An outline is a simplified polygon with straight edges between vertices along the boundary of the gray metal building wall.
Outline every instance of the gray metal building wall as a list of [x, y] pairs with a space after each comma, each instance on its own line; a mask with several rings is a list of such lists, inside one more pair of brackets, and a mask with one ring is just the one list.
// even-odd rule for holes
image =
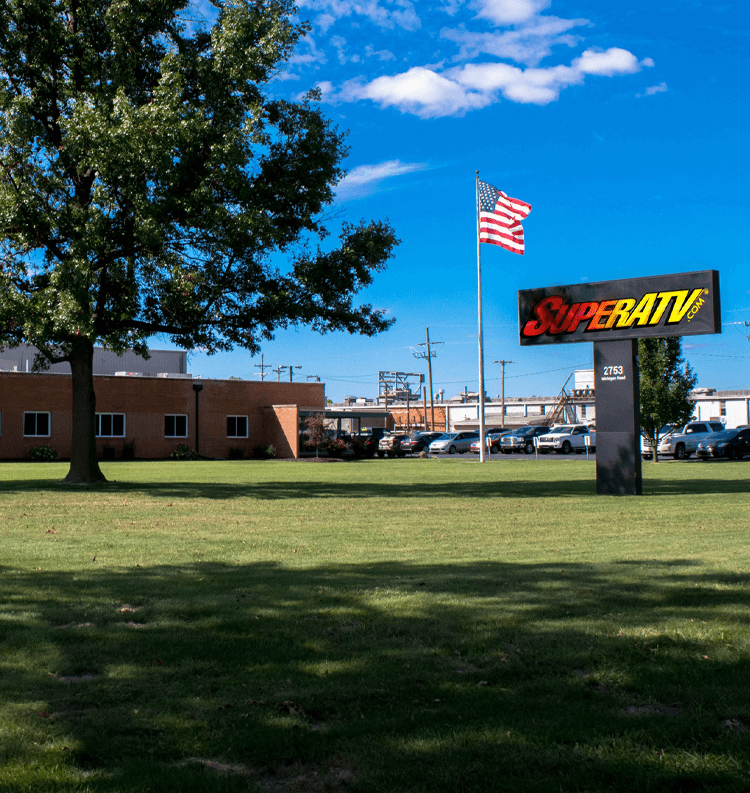
[[[121, 357], [108, 350], [96, 347], [94, 351], [94, 358], [93, 362], [94, 374], [112, 375], [119, 371], [138, 372], [153, 376], [162, 373], [183, 374], [187, 373], [187, 351], [150, 350], [150, 359], [147, 360], [131, 351], [126, 351]], [[0, 370], [25, 372], [31, 370], [37, 350], [34, 346], [20, 345], [14, 348], [0, 348]], [[48, 371], [54, 373], [70, 374], [71, 370], [69, 363], [53, 364]]]

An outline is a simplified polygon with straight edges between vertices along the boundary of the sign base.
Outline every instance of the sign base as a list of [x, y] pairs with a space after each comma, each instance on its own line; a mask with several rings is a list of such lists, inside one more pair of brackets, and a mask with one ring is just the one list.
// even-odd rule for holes
[[637, 339], [615, 341], [594, 342], [596, 423], [596, 463], [597, 493], [608, 495], [642, 495], [642, 461], [640, 443], [640, 422], [639, 377], [637, 354]]

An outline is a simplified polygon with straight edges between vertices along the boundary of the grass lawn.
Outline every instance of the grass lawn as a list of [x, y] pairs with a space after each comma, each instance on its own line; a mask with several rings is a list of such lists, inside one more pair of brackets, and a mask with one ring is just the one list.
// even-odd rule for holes
[[750, 462], [644, 464], [644, 497], [596, 497], [594, 463], [581, 460], [466, 461], [414, 459], [325, 464], [310, 462], [147, 462], [102, 464], [111, 484], [86, 490], [61, 486], [65, 464], [0, 464], [0, 792], [263, 791], [267, 793], [482, 791], [748, 791], [750, 781]]

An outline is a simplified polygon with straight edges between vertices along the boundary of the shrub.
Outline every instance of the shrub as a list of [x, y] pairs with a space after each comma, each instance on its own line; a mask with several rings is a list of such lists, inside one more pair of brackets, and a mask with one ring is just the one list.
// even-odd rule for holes
[[123, 442], [122, 453], [122, 460], [135, 460], [135, 440], [131, 439]]
[[359, 459], [364, 458], [370, 458], [374, 456], [377, 450], [378, 443], [370, 435], [360, 436], [352, 436], [349, 441], [351, 449], [355, 458]]
[[231, 460], [236, 460], [244, 458], [244, 448], [240, 446], [234, 446], [229, 448], [228, 453], [228, 458]]
[[325, 447], [329, 457], [336, 458], [342, 458], [348, 449], [348, 445], [342, 439], [332, 439], [326, 443]]
[[115, 448], [109, 444], [105, 444], [102, 449], [102, 459], [106, 461], [111, 461], [116, 459], [116, 455]]
[[31, 449], [29, 453], [32, 460], [36, 462], [51, 462], [57, 460], [59, 456], [56, 450], [49, 446], [39, 446]]
[[276, 452], [275, 447], [271, 444], [267, 445], [258, 445], [252, 448], [252, 455], [254, 459], [271, 459], [275, 457]]
[[169, 456], [171, 460], [194, 460], [198, 459], [198, 454], [191, 448], [184, 444], [180, 444]]

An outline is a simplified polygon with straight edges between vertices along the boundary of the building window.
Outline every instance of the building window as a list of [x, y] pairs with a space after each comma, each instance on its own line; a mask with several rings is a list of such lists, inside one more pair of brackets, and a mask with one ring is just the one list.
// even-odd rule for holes
[[227, 437], [232, 438], [248, 438], [248, 423], [247, 416], [227, 416]]
[[724, 400], [720, 400], [719, 403], [719, 408], [720, 416], [726, 416], [726, 401]]
[[187, 437], [187, 415], [165, 415], [165, 438], [178, 437], [182, 438]]
[[50, 434], [50, 412], [24, 412], [24, 436], [48, 437]]
[[125, 414], [114, 414], [104, 413], [102, 414], [96, 414], [96, 437], [125, 437]]

